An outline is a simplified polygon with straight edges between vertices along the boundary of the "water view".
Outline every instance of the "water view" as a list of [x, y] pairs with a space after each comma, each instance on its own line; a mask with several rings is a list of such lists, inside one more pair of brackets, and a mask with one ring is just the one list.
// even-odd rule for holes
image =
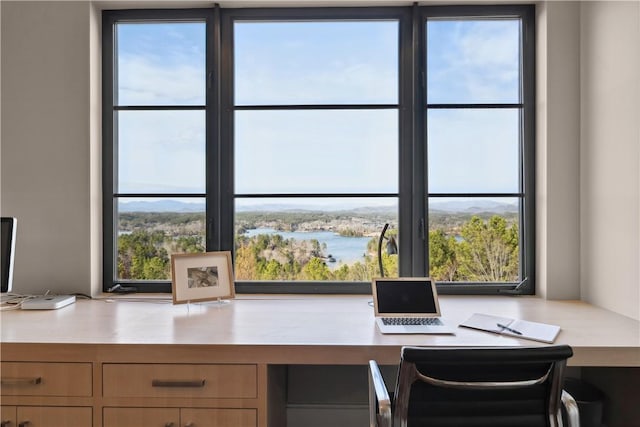
[[258, 228], [247, 230], [244, 235], [250, 238], [262, 234], [266, 234], [270, 235], [277, 234], [281, 235], [285, 239], [294, 239], [299, 241], [316, 239], [320, 244], [327, 258], [327, 264], [330, 268], [334, 268], [341, 264], [351, 264], [358, 261], [363, 261], [367, 250], [367, 245], [372, 237], [357, 237], [343, 236], [330, 231], [312, 231], [308, 232], [292, 231], [279, 231], [272, 228]]
[[[355, 208], [341, 211], [267, 209], [247, 211], [236, 210], [234, 233], [234, 273], [237, 281], [368, 281], [379, 274], [379, 261], [377, 255], [377, 241], [385, 223], [392, 224], [386, 235], [398, 237], [397, 215], [394, 209]], [[487, 201], [471, 200], [464, 207], [459, 200], [440, 204], [439, 209], [430, 209], [428, 237], [430, 276], [442, 282], [472, 281], [485, 282], [514, 281], [518, 279], [519, 265], [519, 244], [518, 214], [513, 203], [491, 204]], [[146, 212], [121, 210], [118, 216], [118, 278], [138, 280], [165, 280], [170, 278], [170, 255], [176, 253], [196, 253], [205, 251], [205, 220], [203, 212], [153, 212], [150, 206], [141, 206]], [[383, 250], [382, 261], [386, 275], [398, 275], [398, 255], [387, 255]]]

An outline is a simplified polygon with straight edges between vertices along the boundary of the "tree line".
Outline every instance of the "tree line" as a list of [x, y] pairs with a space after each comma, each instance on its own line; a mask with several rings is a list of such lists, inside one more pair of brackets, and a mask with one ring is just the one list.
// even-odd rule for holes
[[[468, 281], [475, 282], [492, 282], [517, 281], [519, 268], [519, 236], [517, 223], [497, 214], [487, 218], [473, 216], [467, 221], [456, 227], [455, 235], [442, 227], [429, 231], [429, 255], [430, 275], [435, 281], [446, 282]], [[340, 264], [334, 268], [329, 267], [326, 247], [315, 240], [286, 239], [277, 234], [262, 234], [250, 237], [237, 233], [235, 244], [235, 276], [237, 280], [367, 281], [380, 275], [377, 256], [377, 237], [370, 240], [362, 260], [351, 264]], [[147, 280], [170, 280], [170, 253], [196, 253], [205, 251], [204, 236], [197, 234], [174, 236], [160, 230], [137, 229], [131, 232], [120, 235], [118, 239], [118, 274], [120, 279]], [[383, 252], [382, 259], [385, 275], [392, 277], [398, 275], [398, 255], [389, 255]], [[392, 230], [388, 236], [397, 237], [397, 230]]]

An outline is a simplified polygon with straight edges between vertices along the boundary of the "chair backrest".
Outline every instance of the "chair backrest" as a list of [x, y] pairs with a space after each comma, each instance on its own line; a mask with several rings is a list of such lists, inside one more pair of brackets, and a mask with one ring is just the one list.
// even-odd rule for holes
[[506, 348], [445, 348], [403, 347], [393, 403], [393, 426], [428, 426], [454, 426], [493, 427], [508, 426], [529, 427], [562, 425], [559, 413], [566, 360], [574, 354], [568, 345], [553, 346]]

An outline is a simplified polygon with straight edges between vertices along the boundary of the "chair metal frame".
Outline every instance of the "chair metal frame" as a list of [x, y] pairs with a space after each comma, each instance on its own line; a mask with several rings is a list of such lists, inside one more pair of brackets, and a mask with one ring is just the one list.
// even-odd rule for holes
[[[437, 387], [469, 390], [508, 389], [519, 389], [550, 381], [551, 388], [548, 403], [547, 413], [549, 418], [549, 427], [563, 427], [561, 412], [561, 404], [566, 408], [569, 427], [579, 427], [579, 411], [575, 400], [569, 393], [561, 389], [566, 365], [566, 360], [552, 362], [547, 372], [539, 378], [516, 381], [458, 381], [446, 380], [430, 377], [419, 372], [415, 363], [404, 360], [405, 349], [429, 351], [429, 348], [403, 347], [394, 397], [392, 402], [377, 362], [373, 360], [369, 360], [369, 399], [370, 427], [407, 427], [409, 398], [412, 384], [416, 381], [421, 381]], [[465, 351], [474, 350], [465, 347]]]

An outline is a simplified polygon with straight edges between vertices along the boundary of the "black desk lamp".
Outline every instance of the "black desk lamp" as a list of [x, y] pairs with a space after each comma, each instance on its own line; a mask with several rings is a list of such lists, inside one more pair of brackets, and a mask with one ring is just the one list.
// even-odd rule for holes
[[386, 250], [388, 255], [398, 254], [397, 244], [395, 239], [392, 235], [388, 238], [385, 237], [385, 234], [390, 224], [385, 223], [379, 239], [378, 246], [378, 261], [380, 273], [381, 277], [384, 277], [384, 270], [382, 260], [382, 246], [383, 240], [387, 239]]

